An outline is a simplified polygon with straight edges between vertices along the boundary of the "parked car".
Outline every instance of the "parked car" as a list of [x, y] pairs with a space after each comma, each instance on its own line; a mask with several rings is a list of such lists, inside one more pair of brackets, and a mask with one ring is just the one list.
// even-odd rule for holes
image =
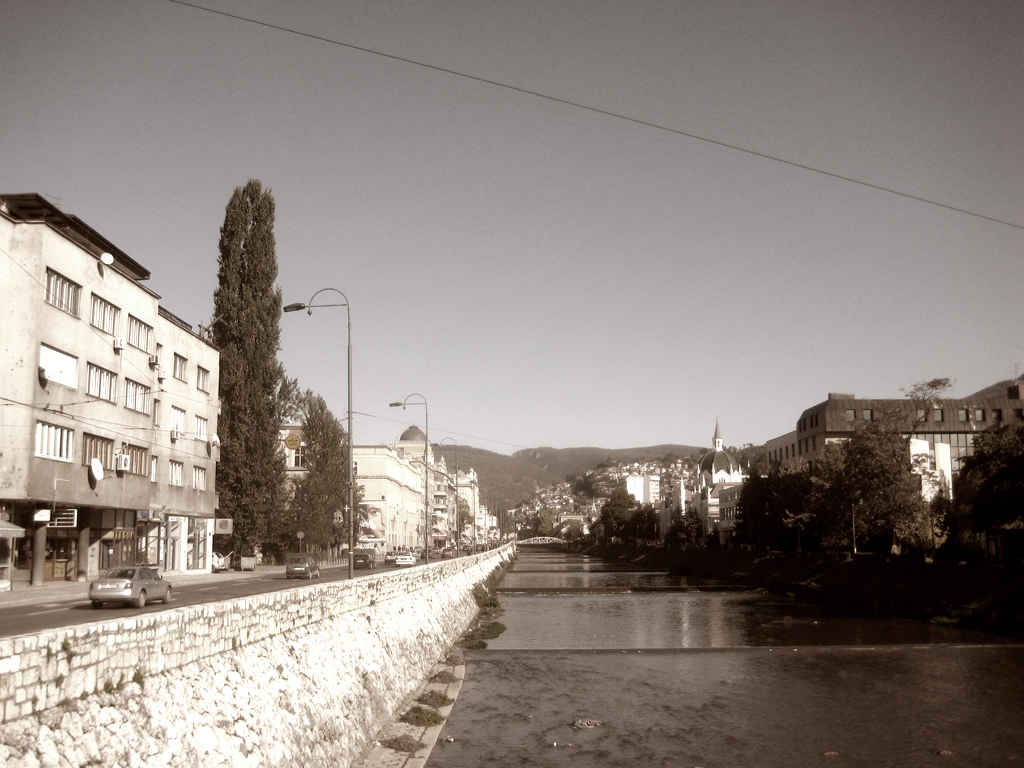
[[399, 552], [395, 550], [391, 550], [386, 553], [384, 557], [384, 565], [395, 565]]
[[231, 565], [231, 559], [233, 552], [224, 555], [214, 552], [211, 557], [211, 569], [213, 573], [223, 572], [229, 570]]
[[137, 608], [143, 608], [150, 600], [162, 600], [165, 604], [171, 602], [173, 596], [172, 585], [162, 578], [154, 567], [142, 566], [113, 568], [107, 571], [99, 578], [90, 583], [89, 596], [94, 609], [98, 609], [108, 602], [130, 603]]
[[315, 577], [319, 579], [320, 573], [319, 566], [315, 559], [309, 556], [302, 556], [294, 555], [287, 558], [285, 573], [287, 579], [298, 578], [302, 578], [311, 579]]
[[416, 562], [415, 556], [409, 552], [402, 552], [397, 555], [395, 563], [398, 566], [413, 566]]
[[354, 553], [354, 568], [363, 568], [376, 569], [376, 552], [372, 549], [356, 549]]
[[455, 550], [449, 547], [443, 549], [441, 553], [441, 559], [451, 559], [455, 557]]

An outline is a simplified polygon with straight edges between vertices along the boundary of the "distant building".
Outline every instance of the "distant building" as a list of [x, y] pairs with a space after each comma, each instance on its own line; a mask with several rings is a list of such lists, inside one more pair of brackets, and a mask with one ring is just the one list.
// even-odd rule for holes
[[80, 219], [61, 211], [38, 194], [0, 195], [0, 292], [0, 358], [3, 362], [0, 396], [5, 404], [0, 441], [0, 518], [28, 531], [17, 547], [15, 569], [31, 572], [31, 581], [88, 579], [106, 568], [148, 562], [170, 571], [209, 571], [218, 497], [216, 490], [219, 351], [189, 325], [161, 306], [159, 296], [144, 285], [151, 273]]
[[744, 478], [738, 461], [724, 449], [719, 426], [717, 421], [713, 440], [714, 448], [703, 456], [698, 465], [694, 493], [692, 501], [693, 509], [702, 521], [705, 535], [718, 534], [720, 543], [727, 544], [735, 530], [735, 519], [734, 508], [732, 504], [733, 494], [727, 493], [724, 508], [722, 501], [723, 493], [742, 484]]
[[767, 441], [768, 460], [777, 466], [786, 467], [806, 462], [812, 466], [819, 460], [826, 444], [847, 439], [857, 427], [876, 421], [887, 411], [901, 411], [917, 423], [913, 437], [927, 442], [932, 466], [936, 464], [935, 445], [942, 444], [949, 446], [952, 473], [957, 474], [964, 458], [973, 454], [974, 437], [982, 431], [997, 431], [1005, 425], [1024, 420], [1024, 401], [1020, 398], [1024, 382], [1013, 380], [998, 384], [966, 398], [940, 399], [934, 408], [918, 410], [914, 402], [908, 399], [859, 399], [851, 394], [830, 393], [826, 400], [805, 410], [796, 421], [796, 429], [780, 437]]
[[627, 493], [632, 494], [639, 504], [657, 504], [661, 501], [660, 486], [660, 476], [655, 474], [642, 474], [638, 475], [630, 474], [626, 479]]

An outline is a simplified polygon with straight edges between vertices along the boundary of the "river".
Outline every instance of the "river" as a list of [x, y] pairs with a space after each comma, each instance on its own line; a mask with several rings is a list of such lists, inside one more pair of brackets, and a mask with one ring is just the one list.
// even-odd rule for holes
[[[506, 631], [481, 651], [464, 651], [467, 679], [426, 768], [497, 766], [684, 766], [704, 768], [723, 766], [1024, 766], [1024, 646], [995, 637], [914, 621], [852, 617], [751, 591], [691, 590], [684, 579], [663, 572], [639, 571], [569, 553], [524, 548], [499, 589]], [[571, 727], [577, 718], [592, 727]]]

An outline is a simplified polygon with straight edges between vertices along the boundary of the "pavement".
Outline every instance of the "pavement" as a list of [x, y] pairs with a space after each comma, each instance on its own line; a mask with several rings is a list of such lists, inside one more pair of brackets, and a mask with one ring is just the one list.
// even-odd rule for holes
[[[48, 602], [59, 602], [88, 601], [89, 580], [81, 581], [60, 581], [46, 582], [38, 586], [30, 586], [28, 581], [19, 579], [25, 573], [20, 571], [16, 573], [11, 590], [0, 592], [0, 608]], [[216, 573], [192, 572], [159, 572], [174, 586], [207, 582], [258, 577], [271, 573], [283, 573], [284, 565], [278, 566], [258, 566], [256, 571], [229, 571]], [[326, 571], [348, 567], [347, 563], [331, 565], [321, 565], [321, 570]]]

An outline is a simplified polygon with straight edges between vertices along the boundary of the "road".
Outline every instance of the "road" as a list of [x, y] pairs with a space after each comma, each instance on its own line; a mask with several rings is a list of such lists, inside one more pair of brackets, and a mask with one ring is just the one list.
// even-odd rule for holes
[[[12, 605], [0, 604], [0, 638], [80, 624], [107, 621], [162, 611], [179, 607], [239, 598], [322, 583], [347, 580], [348, 564], [321, 566], [321, 578], [310, 580], [290, 580], [285, 577], [283, 567], [274, 571], [240, 572], [178, 577], [173, 573], [168, 578], [173, 588], [173, 599], [170, 604], [152, 603], [141, 609], [109, 602], [100, 609], [94, 609], [88, 598], [87, 585], [70, 585], [64, 590], [39, 589], [31, 603], [26, 605], [23, 599]], [[375, 570], [356, 570], [355, 579], [387, 572], [397, 567], [378, 565]], [[12, 597], [9, 592], [4, 597]]]

